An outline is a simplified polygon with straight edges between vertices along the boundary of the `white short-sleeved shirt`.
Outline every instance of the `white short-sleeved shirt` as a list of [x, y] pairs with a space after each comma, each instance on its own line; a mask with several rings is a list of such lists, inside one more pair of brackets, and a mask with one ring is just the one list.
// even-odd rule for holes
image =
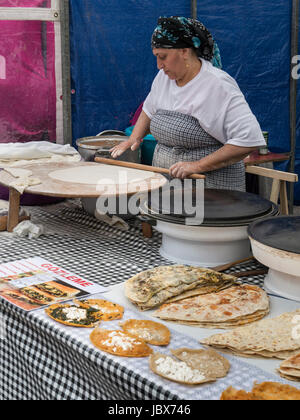
[[235, 80], [227, 73], [215, 67], [208, 61], [201, 59], [202, 63], [201, 70], [195, 78], [182, 87], [177, 86], [176, 81], [170, 79], [161, 69], [158, 73], [153, 82], [151, 90], [144, 103], [143, 110], [151, 120], [159, 108], [160, 109], [179, 112], [190, 115], [196, 118], [203, 129], [210, 135], [224, 144], [229, 144], [244, 147], [250, 147], [263, 146], [266, 144], [259, 124], [246, 101]]

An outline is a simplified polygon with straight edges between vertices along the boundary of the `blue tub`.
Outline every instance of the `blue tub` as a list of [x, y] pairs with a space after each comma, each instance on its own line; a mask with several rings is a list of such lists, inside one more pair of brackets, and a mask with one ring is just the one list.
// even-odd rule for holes
[[[154, 152], [157, 142], [155, 138], [151, 135], [148, 135], [144, 137], [143, 142], [141, 148], [141, 163], [147, 165], [152, 165], [153, 156]], [[131, 127], [126, 128], [125, 132], [126, 136], [130, 136], [133, 130], [134, 126], [129, 126]]]

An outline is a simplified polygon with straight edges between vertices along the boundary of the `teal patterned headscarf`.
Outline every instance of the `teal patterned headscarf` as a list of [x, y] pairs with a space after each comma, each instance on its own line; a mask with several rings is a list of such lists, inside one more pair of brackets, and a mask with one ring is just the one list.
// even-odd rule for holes
[[173, 17], [160, 17], [158, 20], [158, 24], [152, 36], [152, 40], [151, 44], [152, 48], [167, 48], [172, 49], [189, 48], [193, 48], [198, 56], [211, 62], [215, 67], [222, 68], [222, 64], [219, 49], [211, 34], [203, 24], [197, 20], [189, 18], [172, 16]]

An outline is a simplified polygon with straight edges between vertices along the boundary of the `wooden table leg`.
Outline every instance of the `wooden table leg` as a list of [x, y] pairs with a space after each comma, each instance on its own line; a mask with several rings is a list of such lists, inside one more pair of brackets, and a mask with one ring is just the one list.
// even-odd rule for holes
[[287, 193], [287, 186], [285, 181], [281, 181], [280, 186], [280, 202], [281, 214], [284, 215], [289, 215], [289, 207]]
[[151, 238], [153, 234], [152, 226], [148, 223], [146, 222], [142, 222], [142, 228], [143, 236], [147, 238]]
[[21, 195], [18, 191], [13, 188], [9, 188], [9, 208], [8, 213], [7, 230], [8, 232], [12, 232], [14, 228], [18, 225], [19, 221], [20, 203], [20, 199]]
[[278, 202], [280, 191], [280, 180], [278, 179], [273, 179], [272, 185], [272, 189], [270, 199], [273, 203], [278, 204]]

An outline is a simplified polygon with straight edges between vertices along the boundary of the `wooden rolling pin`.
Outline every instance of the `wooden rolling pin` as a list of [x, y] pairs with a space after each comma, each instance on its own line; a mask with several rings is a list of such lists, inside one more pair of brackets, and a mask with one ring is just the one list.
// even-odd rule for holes
[[[161, 168], [148, 165], [139, 164], [130, 162], [127, 162], [111, 159], [99, 157], [95, 157], [95, 162], [111, 165], [119, 166], [124, 167], [141, 170], [154, 172], [166, 174], [169, 174], [169, 170], [165, 168]], [[199, 174], [192, 174], [187, 178], [196, 179], [205, 179], [205, 175]]]
[[268, 269], [261, 269], [259, 270], [255, 270], [243, 271], [235, 273], [232, 273], [230, 274], [238, 278], [245, 277], [261, 275], [264, 275], [268, 273]]
[[252, 256], [250, 256], [250, 257], [238, 260], [233, 262], [218, 266], [211, 268], [215, 271], [221, 272], [229, 269], [235, 266], [236, 265], [253, 260], [255, 260], [256, 259]]

